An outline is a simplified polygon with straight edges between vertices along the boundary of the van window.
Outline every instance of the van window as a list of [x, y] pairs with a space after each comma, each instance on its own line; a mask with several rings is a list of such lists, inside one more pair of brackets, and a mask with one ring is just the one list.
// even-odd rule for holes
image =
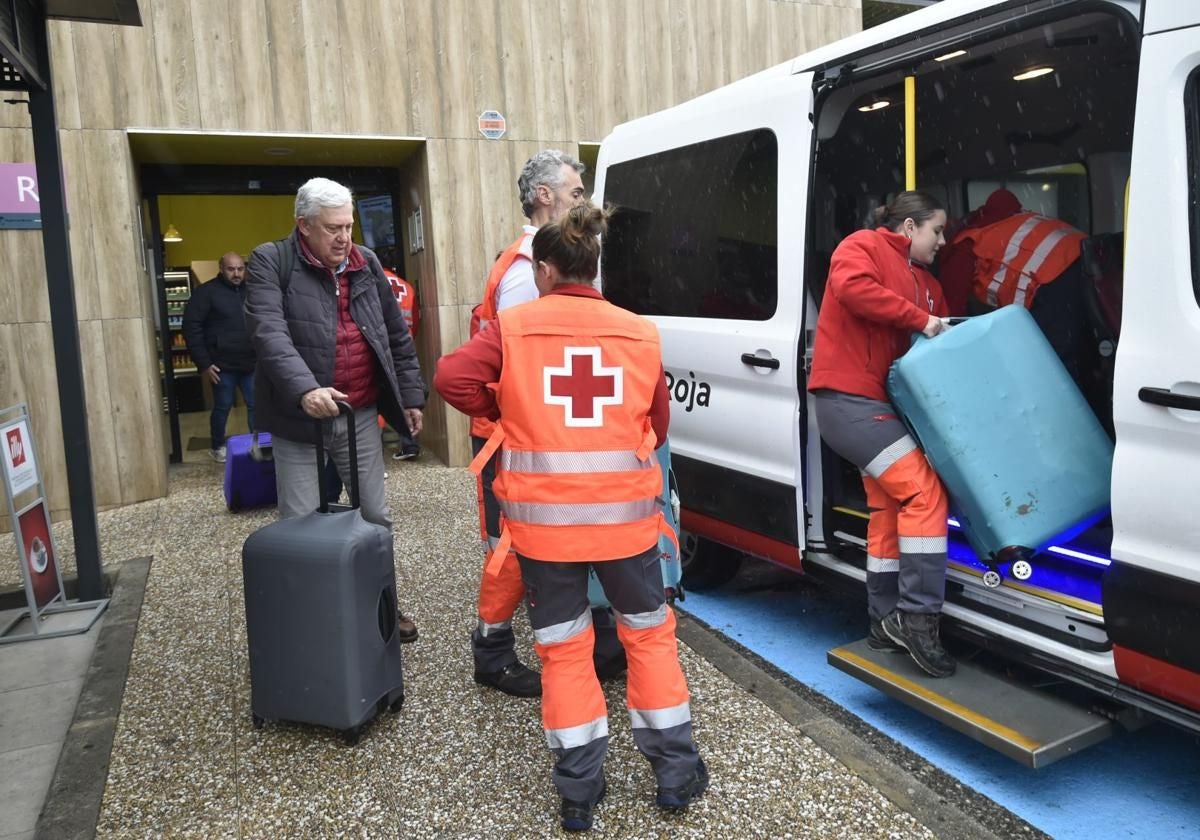
[[1008, 189], [1018, 198], [1023, 209], [1045, 216], [1062, 220], [1080, 231], [1091, 232], [1087, 169], [1082, 164], [1075, 163], [1066, 165], [1033, 169], [1013, 174], [1002, 179], [973, 180], [967, 181], [967, 209], [972, 210], [981, 207], [992, 192], [1001, 187]]
[[611, 166], [606, 176], [604, 201], [616, 207], [603, 248], [601, 271], [605, 296], [612, 302], [638, 314], [768, 321], [776, 311], [778, 292], [777, 249], [777, 142], [773, 131], [762, 129], [703, 142]]
[[1200, 304], [1200, 67], [1191, 73], [1185, 89], [1187, 138], [1189, 166], [1189, 199], [1191, 238], [1191, 256], [1194, 293]]

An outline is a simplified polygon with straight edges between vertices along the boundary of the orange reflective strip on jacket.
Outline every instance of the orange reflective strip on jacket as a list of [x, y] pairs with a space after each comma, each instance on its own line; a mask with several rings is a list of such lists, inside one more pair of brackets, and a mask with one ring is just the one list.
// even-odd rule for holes
[[1027, 212], [1021, 213], [979, 229], [973, 233], [975, 261], [975, 295], [992, 306], [1002, 306], [1015, 303], [1029, 309], [1039, 288], [1052, 282], [1080, 256], [1082, 242], [1087, 236], [1062, 221]]
[[[532, 236], [524, 231], [521, 236], [506, 248], [493, 264], [486, 281], [482, 302], [476, 307], [470, 324], [469, 335], [473, 336], [496, 318], [500, 283], [511, 266], [519, 259], [531, 259], [531, 250]], [[469, 431], [474, 437], [489, 438], [494, 428], [493, 421], [480, 417], [472, 417]]]
[[611, 560], [636, 555], [658, 542], [660, 512], [657, 503], [663, 481], [653, 451], [655, 440], [648, 416], [662, 367], [657, 331], [652, 323], [596, 298], [552, 295], [500, 313], [504, 359], [497, 395], [505, 433], [493, 489], [505, 516], [506, 528], [516, 552], [534, 559], [566, 562]]

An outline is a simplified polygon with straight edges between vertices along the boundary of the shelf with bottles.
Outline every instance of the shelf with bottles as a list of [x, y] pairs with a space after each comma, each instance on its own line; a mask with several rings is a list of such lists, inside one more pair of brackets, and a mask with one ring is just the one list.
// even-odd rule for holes
[[[181, 346], [177, 346], [173, 338], [171, 354], [173, 372], [176, 377], [183, 376], [193, 375], [197, 374], [197, 367], [194, 361], [188, 352], [185, 345]], [[174, 338], [182, 339], [181, 335]]]
[[183, 308], [191, 295], [191, 288], [190, 273], [185, 270], [168, 270], [163, 273], [164, 290], [169, 315], [177, 314], [182, 315]]

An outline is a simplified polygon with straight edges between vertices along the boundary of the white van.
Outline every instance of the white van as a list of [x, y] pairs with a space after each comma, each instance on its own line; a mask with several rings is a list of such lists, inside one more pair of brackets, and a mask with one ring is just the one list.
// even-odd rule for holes
[[686, 582], [713, 586], [729, 578], [745, 553], [795, 569], [864, 581], [866, 508], [857, 471], [823, 447], [806, 393], [806, 371], [830, 255], [841, 238], [864, 225], [869, 210], [904, 187], [906, 151], [905, 77], [914, 76], [917, 186], [942, 198], [952, 218], [963, 216], [1000, 185], [1016, 192], [1024, 207], [1066, 220], [1089, 235], [1121, 279], [1120, 247], [1124, 244], [1123, 301], [1098, 300], [1100, 279], [1087, 285], [1095, 350], [1087, 372], [1101, 396], [1092, 403], [1116, 437], [1111, 518], [1068, 545], [1053, 546], [1034, 561], [1041, 575], [985, 587], [982, 564], [952, 551], [945, 611], [948, 629], [978, 648], [1095, 691], [1106, 702], [1074, 713], [1068, 738], [1052, 725], [1065, 708], [998, 702], [993, 673], [970, 665], [952, 679], [928, 684], [893, 657], [870, 657], [864, 644], [830, 652], [830, 662], [1035, 766], [1104, 736], [1112, 719], [1149, 714], [1200, 732], [1200, 4], [1191, 0], [946, 0], [669, 109], [619, 126], [601, 145], [595, 196], [620, 208], [605, 243], [601, 274], [608, 299], [656, 321], [673, 401], [671, 439], [689, 551]]

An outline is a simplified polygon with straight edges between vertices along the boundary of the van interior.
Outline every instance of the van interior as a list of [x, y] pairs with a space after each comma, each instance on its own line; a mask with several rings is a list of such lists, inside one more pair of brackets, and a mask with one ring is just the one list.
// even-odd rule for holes
[[[1119, 331], [1124, 196], [1129, 173], [1138, 62], [1137, 22], [1112, 6], [1110, 10], [1025, 18], [1009, 28], [993, 27], [980, 36], [963, 29], [961, 38], [916, 59], [910, 44], [903, 62], [890, 64], [873, 55], [820, 74], [816, 98], [814, 176], [809, 213], [806, 284], [819, 307], [832, 252], [842, 237], [871, 223], [872, 210], [895, 195], [905, 173], [904, 77], [916, 77], [916, 166], [918, 187], [944, 201], [952, 226], [1001, 186], [1015, 193], [1024, 209], [1064, 220], [1089, 236], [1077, 269], [1053, 294], [1038, 294], [1032, 313], [1056, 348], [1054, 330], [1070, 342], [1073, 356], [1063, 361], [1110, 435], [1113, 363]], [[1033, 576], [1019, 585], [1027, 592], [1063, 603], [1100, 605], [1100, 574], [1107, 564], [1112, 524], [1107, 519], [1066, 544], [1036, 555]], [[822, 464], [827, 504], [825, 534], [847, 549], [844, 558], [861, 566], [867, 509], [858, 470], [825, 448]], [[1079, 632], [1074, 627], [1038, 627], [1070, 643], [1102, 650], [1104, 634]], [[985, 568], [963, 543], [952, 539], [951, 567], [978, 578]], [[946, 597], [963, 597], [963, 587], [952, 574]], [[987, 311], [977, 302], [959, 316]]]

